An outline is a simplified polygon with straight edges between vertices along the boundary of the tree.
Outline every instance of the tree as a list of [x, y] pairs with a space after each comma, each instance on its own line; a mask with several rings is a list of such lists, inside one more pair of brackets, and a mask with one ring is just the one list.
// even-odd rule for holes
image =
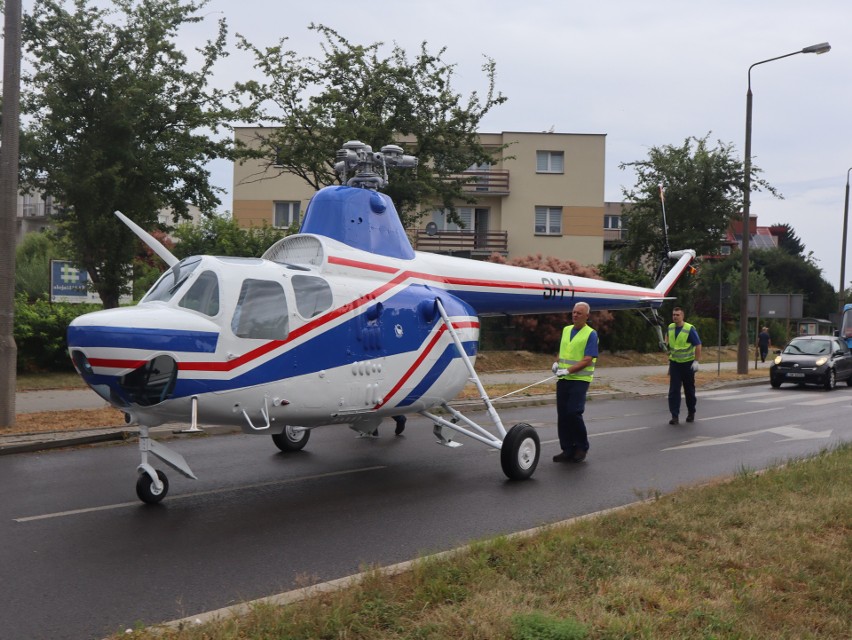
[[828, 318], [830, 314], [837, 310], [837, 294], [829, 283], [822, 276], [822, 271], [807, 257], [789, 255], [787, 251], [778, 248], [754, 251], [750, 256], [754, 268], [762, 270], [771, 284], [773, 292], [782, 293], [800, 293], [804, 295], [803, 304], [803, 313], [805, 317]]
[[[681, 146], [667, 145], [660, 147], [652, 147], [646, 160], [620, 164], [620, 168], [632, 167], [637, 175], [637, 183], [632, 189], [622, 188], [624, 198], [631, 203], [627, 215], [627, 244], [619, 251], [619, 259], [625, 264], [640, 265], [645, 258], [663, 255], [665, 233], [662, 227], [661, 184], [664, 191], [666, 220], [669, 234], [670, 249], [694, 248], [699, 256], [718, 254], [721, 242], [731, 222], [741, 214], [744, 164], [733, 157], [732, 145], [719, 142], [717, 147], [711, 148], [708, 144], [709, 133], [702, 138], [688, 137]], [[752, 164], [752, 187], [756, 190], [764, 189], [777, 196], [777, 191], [758, 177], [761, 170]]]
[[226, 21], [219, 21], [217, 36], [197, 51], [201, 61], [197, 71], [190, 70], [189, 59], [175, 44], [180, 26], [203, 20], [197, 14], [209, 0], [185, 2], [178, 0], [112, 0], [112, 10], [93, 0], [74, 0], [73, 11], [66, 11], [62, 0], [37, 0], [31, 13], [24, 16], [23, 39], [30, 69], [24, 79], [28, 90], [22, 107], [30, 123], [22, 138], [22, 171], [24, 187], [50, 196], [63, 205], [56, 221], [76, 254], [70, 257], [88, 271], [105, 307], [114, 307], [126, 288], [124, 275], [137, 249], [132, 235], [112, 214], [119, 209], [144, 228], [154, 228], [158, 209], [169, 208], [176, 217], [186, 217], [189, 202], [208, 214], [219, 204], [218, 189], [210, 185], [207, 164], [211, 159], [237, 157], [230, 129], [224, 123], [243, 119], [246, 110], [230, 107], [237, 94], [207, 88], [215, 61], [225, 55]]
[[793, 256], [797, 256], [804, 257], [805, 245], [797, 235], [792, 227], [786, 223], [778, 223], [769, 227], [771, 233], [778, 238], [778, 248]]
[[322, 58], [302, 57], [285, 47], [285, 37], [275, 46], [261, 50], [240, 36], [240, 47], [254, 54], [257, 68], [267, 77], [266, 83], [248, 82], [240, 86], [253, 97], [255, 107], [274, 128], [271, 133], [258, 132], [253, 152], [264, 161], [257, 180], [284, 172], [299, 176], [315, 189], [341, 182], [334, 170], [334, 152], [349, 140], [358, 140], [378, 151], [382, 146], [405, 140], [406, 152], [415, 154], [421, 163], [415, 172], [396, 172], [387, 189], [406, 225], [416, 216], [418, 204], [439, 202], [453, 213], [458, 200], [473, 201], [462, 192], [463, 180], [456, 177], [472, 166], [492, 162], [494, 150], [483, 148], [476, 131], [484, 115], [507, 99], [495, 89], [495, 62], [488, 58], [482, 67], [489, 85], [483, 101], [475, 91], [466, 99], [452, 88], [453, 65], [443, 61], [444, 48], [431, 54], [425, 42], [413, 60], [397, 45], [386, 58], [379, 54], [380, 41], [367, 46], [352, 44], [331, 28], [311, 23], [309, 28], [322, 38]]
[[273, 244], [293, 231], [277, 229], [265, 224], [260, 227], [241, 228], [235, 220], [219, 216], [211, 216], [202, 221], [201, 225], [183, 224], [178, 226], [173, 234], [177, 242], [173, 251], [175, 255], [182, 258], [192, 255], [206, 254], [210, 255], [259, 257]]

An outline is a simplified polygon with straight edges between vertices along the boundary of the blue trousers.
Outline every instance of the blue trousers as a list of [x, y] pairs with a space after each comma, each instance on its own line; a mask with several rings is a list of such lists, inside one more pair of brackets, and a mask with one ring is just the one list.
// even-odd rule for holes
[[562, 451], [569, 453], [578, 450], [589, 451], [589, 444], [586, 426], [583, 417], [587, 391], [591, 383], [583, 381], [558, 379], [557, 384], [557, 400], [558, 434]]
[[679, 416], [681, 401], [681, 387], [683, 387], [686, 405], [688, 413], [695, 413], [696, 409], [695, 374], [691, 369], [692, 361], [683, 363], [669, 361], [669, 368], [670, 383], [669, 387], [668, 400], [670, 412], [675, 417]]

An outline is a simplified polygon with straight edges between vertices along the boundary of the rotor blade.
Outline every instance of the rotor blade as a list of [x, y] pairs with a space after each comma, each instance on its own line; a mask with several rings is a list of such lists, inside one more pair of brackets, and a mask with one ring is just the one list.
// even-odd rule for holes
[[119, 211], [117, 210], [113, 213], [123, 222], [155, 253], [170, 267], [180, 262], [174, 255], [170, 253], [166, 247], [155, 238]]

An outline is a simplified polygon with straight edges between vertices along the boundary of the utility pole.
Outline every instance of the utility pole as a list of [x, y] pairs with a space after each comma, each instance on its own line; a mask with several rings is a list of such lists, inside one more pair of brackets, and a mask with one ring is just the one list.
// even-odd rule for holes
[[21, 52], [21, 0], [6, 0], [5, 5], [2, 124], [0, 131], [0, 429], [15, 426], [15, 398], [17, 349], [14, 336], [15, 255], [16, 242], [20, 116], [19, 111]]

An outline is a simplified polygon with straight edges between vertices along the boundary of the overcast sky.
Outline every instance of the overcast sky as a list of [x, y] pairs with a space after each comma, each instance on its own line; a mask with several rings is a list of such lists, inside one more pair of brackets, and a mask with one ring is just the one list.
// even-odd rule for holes
[[[748, 68], [751, 64], [828, 41], [833, 49], [825, 55], [802, 54], [753, 68], [753, 160], [764, 172], [763, 177], [783, 193], [784, 201], [757, 192], [751, 202], [759, 224], [791, 223], [834, 287], [839, 281], [842, 224], [847, 171], [852, 165], [852, 0], [602, 0], [596, 3], [571, 0], [409, 1], [360, 3], [351, 1], [211, 0], [205, 11], [218, 11], [192, 30], [200, 37], [212, 37], [217, 17], [226, 17], [230, 31], [244, 34], [258, 46], [274, 45], [282, 35], [300, 55], [320, 55], [317, 35], [306, 28], [312, 22], [328, 25], [355, 44], [396, 43], [413, 54], [424, 39], [432, 52], [446, 46], [445, 61], [457, 63], [456, 90], [465, 93], [487, 89], [481, 70], [484, 54], [497, 61], [497, 87], [509, 100], [486, 116], [482, 131], [553, 131], [606, 134], [606, 201], [621, 201], [622, 187], [633, 185], [633, 175], [618, 168], [619, 163], [645, 159], [651, 146], [682, 143], [686, 137], [711, 134], [710, 139], [733, 143], [738, 157], [743, 155]], [[217, 85], [255, 77], [250, 57], [232, 47], [232, 54], [218, 70]], [[214, 170], [215, 183], [230, 190], [222, 208], [231, 210], [231, 168], [222, 162]], [[852, 279], [852, 249], [847, 250], [846, 281]]]

